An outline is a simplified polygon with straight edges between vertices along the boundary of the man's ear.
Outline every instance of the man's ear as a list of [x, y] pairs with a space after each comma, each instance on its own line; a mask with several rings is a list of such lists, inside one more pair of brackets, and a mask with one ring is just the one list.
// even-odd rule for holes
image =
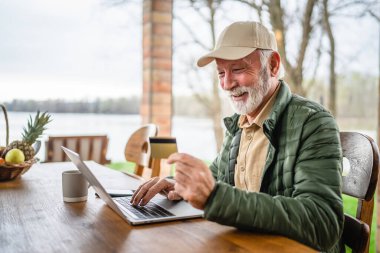
[[273, 77], [277, 76], [279, 71], [281, 59], [279, 53], [275, 51], [271, 55], [269, 64], [271, 76]]

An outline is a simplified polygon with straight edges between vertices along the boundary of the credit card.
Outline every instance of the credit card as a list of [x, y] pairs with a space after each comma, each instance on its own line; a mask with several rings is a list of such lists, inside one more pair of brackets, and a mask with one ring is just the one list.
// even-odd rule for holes
[[165, 159], [169, 157], [172, 153], [174, 153], [178, 152], [177, 147], [176, 138], [174, 137], [149, 137], [150, 149], [152, 159], [153, 158]]

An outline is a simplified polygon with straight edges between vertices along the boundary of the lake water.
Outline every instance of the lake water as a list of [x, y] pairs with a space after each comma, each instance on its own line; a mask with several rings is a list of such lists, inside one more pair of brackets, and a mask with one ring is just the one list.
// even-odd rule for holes
[[[117, 115], [93, 114], [51, 113], [53, 121], [49, 123], [48, 128], [45, 133], [47, 135], [91, 135], [106, 134], [109, 138], [109, 145], [107, 157], [114, 162], [121, 161], [125, 161], [124, 154], [124, 147], [129, 137], [141, 124], [141, 119], [140, 115]], [[172, 136], [177, 137], [177, 142], [179, 151], [188, 153], [202, 159], [213, 160], [216, 155], [216, 150], [214, 137], [211, 120], [202, 118], [180, 117], [173, 117], [173, 123]], [[8, 115], [10, 126], [10, 141], [18, 139], [21, 139], [22, 128], [26, 126], [29, 115], [35, 116], [35, 113], [9, 112]], [[0, 145], [5, 145], [5, 122], [2, 114], [0, 117]], [[340, 131], [356, 131], [361, 132], [370, 136], [376, 140], [376, 132], [371, 130], [364, 130], [342, 129]], [[44, 159], [45, 150], [43, 146], [37, 156], [43, 161]]]
[[[129, 137], [141, 124], [141, 117], [138, 115], [116, 115], [92, 114], [51, 113], [53, 121], [47, 126], [48, 128], [45, 132], [46, 135], [91, 135], [106, 134], [109, 138], [109, 145], [107, 157], [114, 162], [119, 161], [125, 161], [124, 154], [124, 147]], [[216, 149], [211, 120], [198, 118], [182, 117], [174, 117], [173, 121], [172, 136], [177, 137], [177, 142], [179, 151], [188, 153], [203, 159], [212, 160], [216, 154]], [[10, 128], [10, 142], [17, 139], [21, 139], [22, 128], [27, 125], [27, 121], [30, 115], [35, 116], [35, 113], [13, 112], [8, 112]], [[4, 118], [1, 114], [0, 119], [0, 145], [5, 145], [5, 123]], [[43, 147], [37, 155], [41, 160], [44, 160], [45, 149]]]

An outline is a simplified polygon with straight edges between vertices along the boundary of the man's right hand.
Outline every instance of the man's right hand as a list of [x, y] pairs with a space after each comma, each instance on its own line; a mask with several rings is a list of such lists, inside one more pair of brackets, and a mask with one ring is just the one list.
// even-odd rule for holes
[[134, 193], [131, 199], [131, 205], [138, 205], [143, 206], [147, 204], [158, 192], [166, 196], [170, 200], [180, 200], [183, 198], [179, 194], [174, 191], [174, 187], [175, 181], [170, 179], [164, 178], [160, 179], [159, 177], [154, 177], [149, 180], [138, 187], [138, 188]]

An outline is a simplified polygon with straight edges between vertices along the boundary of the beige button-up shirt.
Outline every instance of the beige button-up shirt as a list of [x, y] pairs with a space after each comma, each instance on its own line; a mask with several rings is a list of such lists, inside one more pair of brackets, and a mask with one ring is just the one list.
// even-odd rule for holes
[[276, 98], [280, 85], [278, 85], [275, 91], [257, 116], [250, 125], [246, 116], [247, 115], [241, 115], [238, 123], [240, 128], [242, 128], [242, 132], [237, 160], [237, 164], [235, 166], [235, 186], [238, 188], [253, 192], [258, 192], [261, 185], [261, 179], [266, 160], [269, 143], [269, 141], [263, 132], [263, 123], [268, 118]]

